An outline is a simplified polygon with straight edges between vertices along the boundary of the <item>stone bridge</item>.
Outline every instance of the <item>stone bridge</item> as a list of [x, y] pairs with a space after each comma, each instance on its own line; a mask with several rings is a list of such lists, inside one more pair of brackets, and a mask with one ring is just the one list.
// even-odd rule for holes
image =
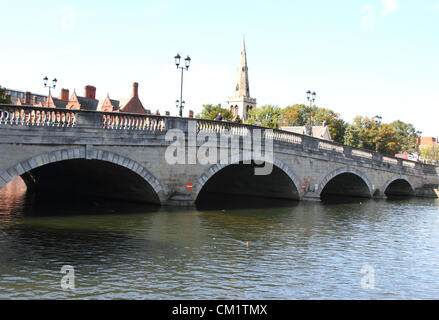
[[[103, 197], [168, 205], [193, 206], [200, 198], [214, 194], [226, 194], [295, 200], [318, 199], [330, 195], [378, 198], [395, 195], [436, 197], [435, 189], [439, 183], [439, 168], [435, 166], [404, 160], [311, 137], [283, 131], [226, 122], [183, 118], [57, 109], [22, 106], [0, 105], [0, 189], [17, 176], [22, 177], [29, 190], [50, 194], [81, 195]], [[267, 155], [271, 145], [273, 152], [271, 158], [265, 158], [265, 163], [255, 162], [255, 144], [248, 145], [249, 137], [261, 136], [261, 153]], [[273, 168], [269, 175], [256, 175], [255, 170], [271, 164]], [[214, 163], [205, 160], [214, 159]], [[221, 140], [220, 136], [229, 138]]]

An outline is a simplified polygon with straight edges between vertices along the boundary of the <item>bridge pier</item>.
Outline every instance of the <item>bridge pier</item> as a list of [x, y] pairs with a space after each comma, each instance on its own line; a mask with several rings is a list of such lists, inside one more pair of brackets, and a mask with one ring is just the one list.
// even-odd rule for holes
[[438, 198], [439, 196], [439, 190], [437, 185], [424, 185], [424, 186], [420, 188], [416, 188], [415, 193], [415, 195], [418, 197], [431, 198]]
[[302, 200], [305, 201], [309, 201], [320, 202], [321, 200], [321, 199], [320, 195], [316, 192], [308, 192], [303, 196]]
[[380, 189], [376, 189], [373, 196], [373, 199], [387, 199], [387, 197], [385, 193], [381, 190]]

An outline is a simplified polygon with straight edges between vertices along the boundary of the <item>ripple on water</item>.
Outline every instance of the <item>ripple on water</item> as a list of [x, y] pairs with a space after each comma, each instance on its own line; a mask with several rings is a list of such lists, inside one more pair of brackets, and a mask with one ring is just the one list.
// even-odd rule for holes
[[[107, 209], [101, 213], [95, 208], [91, 214], [82, 211], [47, 215], [36, 214], [28, 215], [20, 211], [20, 199], [0, 199], [0, 298], [25, 299], [121, 299], [327, 299], [436, 299], [439, 295], [439, 202], [431, 200], [372, 201], [346, 204], [300, 204], [287, 208], [270, 208], [245, 210], [209, 211], [184, 210], [178, 212], [164, 208], [142, 213], [141, 207], [113, 208], [121, 214], [109, 214]], [[65, 291], [60, 287], [61, 267], [67, 263], [75, 268], [75, 291]], [[375, 289], [367, 291], [361, 288], [362, 268], [366, 264], [374, 269]]]

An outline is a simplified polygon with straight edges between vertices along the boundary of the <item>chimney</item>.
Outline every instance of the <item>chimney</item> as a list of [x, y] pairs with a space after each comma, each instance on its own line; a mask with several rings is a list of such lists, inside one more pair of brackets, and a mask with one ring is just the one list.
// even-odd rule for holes
[[165, 111], [165, 116], [170, 116], [170, 112], [169, 111]]
[[27, 91], [26, 93], [25, 91], [25, 99], [24, 104], [29, 105], [31, 104], [31, 92]]
[[65, 88], [61, 89], [60, 96], [60, 100], [67, 101], [69, 101], [69, 90], [67, 89], [63, 89]]
[[189, 118], [194, 118], [194, 114], [193, 110], [189, 110]]
[[134, 97], [138, 97], [138, 86], [139, 86], [137, 82], [134, 82], [133, 85], [133, 92], [132, 96]]
[[88, 85], [84, 87], [84, 95], [86, 98], [95, 99], [96, 93], [96, 88], [94, 86]]

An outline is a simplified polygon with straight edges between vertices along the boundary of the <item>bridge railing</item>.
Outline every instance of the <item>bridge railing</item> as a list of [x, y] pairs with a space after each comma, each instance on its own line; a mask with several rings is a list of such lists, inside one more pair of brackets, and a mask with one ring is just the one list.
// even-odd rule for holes
[[74, 127], [76, 124], [76, 112], [69, 110], [65, 110], [52, 108], [20, 106], [0, 105], [0, 125], [32, 126], [51, 127]]
[[148, 115], [139, 115], [119, 113], [109, 112], [99, 112], [102, 113], [102, 126], [104, 129], [117, 130], [129, 130], [152, 131], [164, 131], [166, 128], [166, 118], [162, 116]]
[[198, 132], [206, 132], [215, 133], [219, 134], [224, 133], [235, 135], [246, 136], [252, 133], [256, 129], [261, 130], [263, 138], [270, 139], [274, 141], [284, 142], [301, 145], [302, 143], [302, 136], [298, 134], [275, 129], [271, 130], [264, 127], [256, 126], [252, 125], [235, 123], [226, 121], [220, 121], [201, 119], [196, 119]]
[[149, 133], [161, 133], [169, 129], [177, 129], [187, 130], [189, 121], [196, 121], [197, 132], [207, 132], [219, 134], [224, 133], [243, 136], [247, 136], [253, 133], [255, 129], [260, 129], [264, 138], [268, 139], [297, 148], [303, 151], [315, 150], [324, 154], [332, 153], [336, 156], [341, 155], [346, 158], [352, 158], [360, 160], [373, 161], [388, 167], [415, 169], [421, 169], [426, 173], [436, 173], [439, 168], [433, 165], [424, 164], [420, 162], [399, 159], [394, 157], [381, 154], [373, 151], [355, 148], [334, 142], [286, 131], [244, 124], [240, 124], [231, 122], [200, 119], [193, 119], [165, 116], [130, 114], [124, 113], [59, 109], [24, 105], [20, 106], [12, 105], [0, 105], [0, 126], [52, 127], [75, 128], [90, 128], [108, 130], [139, 131]]
[[162, 116], [133, 114], [109, 112], [103, 112], [63, 109], [43, 107], [37, 107], [25, 105], [20, 106], [10, 105], [0, 105], [0, 125], [25, 126], [67, 127], [89, 127], [118, 130], [164, 131], [166, 128], [166, 118]]

